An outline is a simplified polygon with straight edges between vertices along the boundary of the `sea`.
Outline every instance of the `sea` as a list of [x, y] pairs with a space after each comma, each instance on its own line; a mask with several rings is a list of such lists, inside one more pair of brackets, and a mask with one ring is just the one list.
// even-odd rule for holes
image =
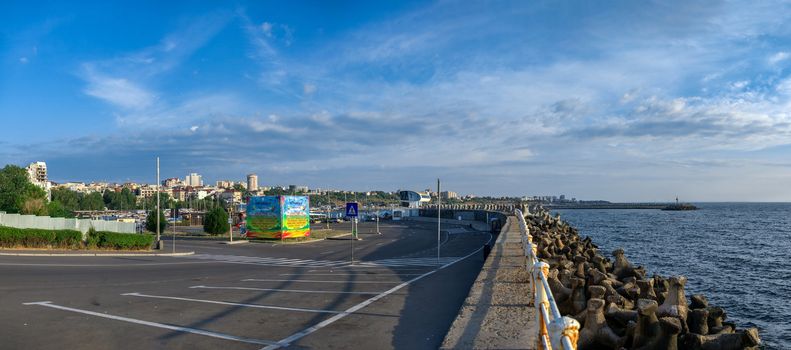
[[657, 274], [664, 276], [681, 275], [687, 276], [686, 295], [703, 294], [708, 298], [710, 305], [722, 307], [726, 312], [728, 321], [736, 322], [738, 328], [758, 327], [765, 349], [791, 349], [791, 203], [694, 203], [700, 210], [692, 211], [630, 210], [606, 209], [561, 209], [553, 211], [579, 230], [582, 237], [589, 236], [608, 257], [615, 248], [623, 248], [630, 263], [646, 267], [649, 276]]

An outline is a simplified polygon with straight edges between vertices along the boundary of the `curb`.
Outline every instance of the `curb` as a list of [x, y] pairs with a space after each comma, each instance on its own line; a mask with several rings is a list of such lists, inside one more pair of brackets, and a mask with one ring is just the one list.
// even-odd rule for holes
[[194, 251], [189, 252], [169, 253], [64, 253], [60, 254], [50, 253], [0, 253], [0, 256], [42, 256], [55, 257], [59, 256], [64, 257], [84, 257], [88, 256], [111, 257], [118, 257], [141, 256], [147, 257], [154, 256], [184, 256], [195, 255]]

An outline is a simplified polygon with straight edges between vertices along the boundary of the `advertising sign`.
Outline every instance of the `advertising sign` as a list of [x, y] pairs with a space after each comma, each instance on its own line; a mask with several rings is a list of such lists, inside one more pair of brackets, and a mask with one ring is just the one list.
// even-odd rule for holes
[[309, 198], [306, 196], [282, 196], [283, 209], [282, 226], [282, 230], [283, 238], [302, 237], [309, 236], [310, 232]]
[[272, 238], [277, 239], [303, 237], [309, 236], [310, 232], [309, 207], [309, 198], [305, 196], [252, 196], [249, 200], [247, 205], [246, 228], [248, 238]]
[[276, 196], [254, 196], [249, 199], [246, 210], [247, 215], [246, 220], [246, 224], [248, 233], [248, 237], [255, 238], [279, 238], [282, 216], [281, 217], [280, 199]]

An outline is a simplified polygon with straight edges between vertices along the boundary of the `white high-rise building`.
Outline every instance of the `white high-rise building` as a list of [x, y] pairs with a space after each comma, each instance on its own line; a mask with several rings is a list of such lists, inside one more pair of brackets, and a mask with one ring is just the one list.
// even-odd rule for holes
[[257, 191], [258, 189], [258, 176], [255, 174], [248, 174], [247, 177], [247, 190], [250, 191]]
[[200, 174], [194, 173], [190, 173], [185, 179], [185, 185], [195, 187], [199, 186], [203, 186], [202, 178]]
[[47, 174], [47, 166], [45, 162], [40, 161], [34, 162], [29, 164], [27, 168], [29, 180], [34, 183], [45, 183], [48, 181]]
[[47, 166], [45, 162], [41, 161], [30, 163], [26, 169], [28, 173], [29, 181], [35, 185], [39, 186], [47, 192], [47, 199], [49, 200], [51, 193], [51, 184], [48, 180], [48, 175]]

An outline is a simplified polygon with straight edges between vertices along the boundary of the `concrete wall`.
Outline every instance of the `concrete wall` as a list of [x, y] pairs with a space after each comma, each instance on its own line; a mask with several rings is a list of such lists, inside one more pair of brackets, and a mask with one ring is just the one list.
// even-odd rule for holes
[[23, 228], [49, 229], [56, 230], [64, 229], [77, 230], [83, 233], [83, 239], [91, 227], [98, 231], [107, 231], [125, 233], [136, 233], [136, 223], [128, 223], [113, 221], [82, 219], [53, 218], [46, 216], [11, 214], [0, 212], [0, 226]]

